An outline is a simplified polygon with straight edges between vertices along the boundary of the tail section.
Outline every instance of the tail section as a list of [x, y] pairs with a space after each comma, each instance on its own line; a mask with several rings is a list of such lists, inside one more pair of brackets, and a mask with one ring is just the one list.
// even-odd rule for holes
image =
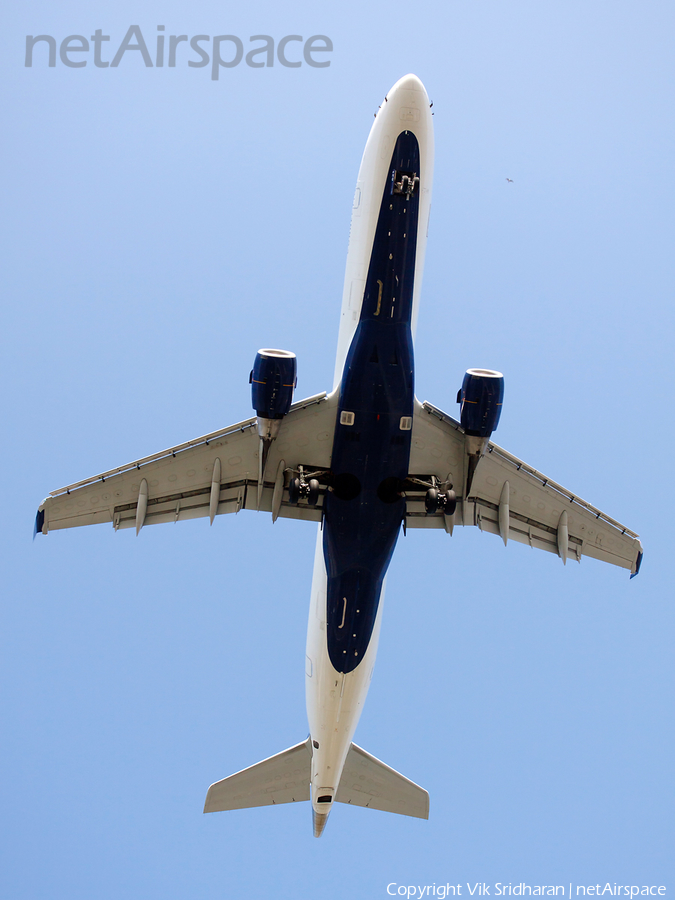
[[309, 739], [213, 784], [208, 789], [204, 809], [205, 813], [287, 803], [310, 799], [311, 755], [311, 743]]
[[[204, 808], [205, 813], [295, 802], [310, 799], [312, 745], [309, 739], [211, 785], [208, 790]], [[429, 793], [353, 743], [348, 752], [335, 798], [338, 802], [426, 819], [429, 815]], [[331, 804], [326, 803], [327, 813], [320, 814], [313, 810], [313, 827], [315, 836], [320, 837], [326, 824]]]
[[335, 799], [339, 802], [415, 817], [429, 819], [429, 793], [352, 742], [348, 752]]
[[317, 813], [316, 810], [312, 809], [313, 829], [313, 834], [315, 838], [321, 837], [327, 822], [329, 813]]

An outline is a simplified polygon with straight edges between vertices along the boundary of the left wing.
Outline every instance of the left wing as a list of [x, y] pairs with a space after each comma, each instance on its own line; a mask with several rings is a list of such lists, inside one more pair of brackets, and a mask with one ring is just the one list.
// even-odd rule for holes
[[324, 489], [315, 508], [303, 503], [293, 505], [288, 502], [287, 486], [291, 472], [303, 465], [306, 471], [329, 469], [337, 406], [337, 391], [329, 396], [323, 393], [294, 404], [282, 422], [278, 437], [272, 442], [266, 462], [260, 499], [258, 504], [258, 475], [260, 444], [255, 417], [52, 492], [39, 507], [35, 529], [44, 534], [54, 530], [92, 524], [112, 523], [115, 529], [168, 522], [204, 517], [236, 512], [243, 508], [272, 511], [274, 515], [320, 521]]
[[590, 556], [630, 570], [632, 577], [638, 573], [643, 553], [637, 534], [494, 443], [487, 441], [486, 452], [479, 456], [471, 456], [469, 442], [459, 422], [428, 403], [421, 404], [415, 399], [410, 467], [410, 473], [421, 481], [433, 475], [439, 482], [451, 483], [457, 495], [457, 507], [454, 516], [448, 517], [440, 513], [429, 515], [425, 513], [423, 488], [407, 495], [406, 527], [445, 527], [450, 534], [455, 525], [474, 525], [487, 532], [500, 535], [505, 544], [510, 539], [556, 554], [565, 562], [569, 558], [579, 561], [582, 556]]

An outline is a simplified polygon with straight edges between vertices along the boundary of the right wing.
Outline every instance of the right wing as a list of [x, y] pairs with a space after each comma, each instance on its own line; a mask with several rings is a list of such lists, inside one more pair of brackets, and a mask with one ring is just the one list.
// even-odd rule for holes
[[324, 393], [296, 403], [282, 421], [279, 435], [272, 443], [266, 463], [263, 488], [259, 507], [257, 501], [259, 440], [255, 417], [52, 492], [39, 507], [35, 529], [41, 533], [83, 525], [112, 523], [115, 529], [176, 521], [236, 512], [243, 508], [273, 511], [274, 515], [321, 521], [323, 489], [316, 507], [287, 503], [288, 471], [303, 465], [305, 469], [328, 470], [330, 463], [337, 406], [337, 391], [328, 396]]
[[565, 562], [569, 558], [579, 561], [582, 556], [590, 556], [630, 570], [632, 577], [639, 571], [642, 558], [642, 548], [637, 534], [494, 443], [488, 442], [486, 452], [477, 457], [470, 455], [470, 440], [458, 422], [430, 404], [415, 400], [410, 463], [410, 473], [421, 481], [433, 475], [439, 481], [452, 483], [457, 496], [457, 508], [454, 516], [448, 518], [441, 513], [430, 515], [425, 514], [423, 486], [416, 492], [407, 492], [406, 527], [444, 527], [451, 534], [454, 525], [477, 526], [483, 531], [499, 535], [505, 543], [510, 539], [556, 554]]

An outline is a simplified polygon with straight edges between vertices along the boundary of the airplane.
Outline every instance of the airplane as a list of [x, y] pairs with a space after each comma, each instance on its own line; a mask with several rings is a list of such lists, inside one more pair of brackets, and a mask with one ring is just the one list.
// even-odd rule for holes
[[394, 84], [376, 115], [364, 151], [354, 195], [333, 389], [293, 403], [298, 366], [294, 352], [275, 349], [259, 349], [250, 376], [254, 417], [52, 492], [37, 510], [36, 531], [42, 533], [83, 525], [111, 522], [115, 530], [183, 520], [255, 510], [318, 524], [306, 649], [306, 698], [310, 737], [288, 749], [209, 786], [204, 813], [311, 800], [314, 836], [320, 837], [335, 801], [428, 819], [429, 793], [352, 742], [373, 674], [381, 625], [385, 576], [401, 530], [436, 527], [452, 536], [456, 526], [475, 526], [485, 532], [555, 554], [563, 563], [589, 556], [638, 573], [643, 553], [638, 535], [491, 441], [500, 417], [504, 393], [504, 375], [488, 368], [468, 369], [458, 393], [459, 420], [414, 395], [414, 343], [430, 211], [434, 156], [431, 104], [422, 82], [411, 73]]

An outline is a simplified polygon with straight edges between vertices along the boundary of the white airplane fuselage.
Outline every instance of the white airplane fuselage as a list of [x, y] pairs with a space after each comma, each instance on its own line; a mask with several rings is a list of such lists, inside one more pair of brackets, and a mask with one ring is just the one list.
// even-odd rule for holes
[[394, 85], [376, 116], [362, 158], [354, 200], [340, 322], [334, 388], [340, 391], [332, 463], [336, 481], [325, 502], [324, 519], [317, 535], [306, 650], [306, 704], [313, 750], [311, 769], [311, 797], [316, 835], [321, 834], [336, 794], [349, 748], [366, 698], [375, 663], [382, 613], [385, 574], [399, 533], [405, 508], [396, 484], [408, 475], [414, 389], [413, 337], [416, 324], [428, 228], [433, 172], [433, 132], [429, 98], [419, 78], [408, 74]]

